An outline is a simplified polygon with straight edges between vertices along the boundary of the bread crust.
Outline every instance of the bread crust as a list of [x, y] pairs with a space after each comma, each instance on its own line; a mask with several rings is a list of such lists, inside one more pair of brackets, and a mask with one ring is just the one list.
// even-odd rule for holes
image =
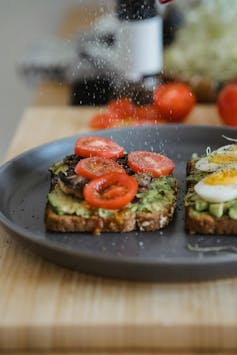
[[169, 212], [161, 213], [151, 213], [139, 212], [135, 214], [130, 211], [126, 211], [126, 213], [118, 212], [114, 215], [110, 217], [104, 218], [97, 216], [93, 216], [86, 218], [74, 215], [65, 215], [61, 216], [55, 213], [51, 207], [48, 204], [45, 213], [45, 222], [47, 230], [57, 232], [87, 232], [95, 234], [99, 234], [102, 232], [128, 232], [137, 230], [144, 231], [154, 231], [162, 228], [169, 224], [172, 219], [176, 205], [170, 206]]
[[233, 234], [237, 235], [237, 220], [232, 219], [226, 215], [218, 219], [206, 213], [204, 214], [196, 215], [192, 213], [192, 208], [188, 207], [186, 210], [186, 227], [187, 231], [191, 234], [212, 234], [229, 235], [233, 235]]
[[148, 213], [149, 212], [137, 212], [136, 214], [129, 210], [118, 211], [117, 213], [109, 217], [104, 218], [97, 216], [93, 216], [86, 218], [74, 215], [63, 215], [61, 216], [55, 213], [48, 203], [45, 213], [45, 222], [47, 230], [57, 232], [87, 232], [95, 234], [99, 234], [102, 232], [128, 232], [137, 230], [140, 231], [155, 231], [165, 227], [172, 220], [176, 205], [176, 203], [169, 207], [169, 211]]
[[55, 213], [49, 204], [48, 204], [46, 208], [45, 215], [45, 221], [46, 227], [49, 231], [60, 232], [89, 232], [94, 234], [98, 234], [101, 232], [128, 232], [134, 230], [135, 228], [136, 221], [132, 212], [128, 210], [124, 211], [120, 211], [114, 215], [110, 217], [104, 218], [97, 216], [92, 216], [88, 218], [85, 218], [81, 216], [71, 215], [63, 215], [61, 216]]

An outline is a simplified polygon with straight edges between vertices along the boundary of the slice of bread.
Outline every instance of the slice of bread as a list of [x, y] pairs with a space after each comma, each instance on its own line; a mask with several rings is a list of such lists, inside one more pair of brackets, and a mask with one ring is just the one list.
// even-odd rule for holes
[[118, 211], [113, 215], [106, 217], [102, 217], [97, 214], [86, 218], [81, 216], [78, 216], [74, 214], [70, 215], [67, 214], [63, 215], [58, 215], [48, 203], [46, 210], [45, 219], [46, 226], [49, 231], [60, 232], [89, 232], [95, 234], [99, 234], [102, 232], [128, 232], [136, 230], [145, 231], [155, 231], [163, 228], [171, 222], [176, 205], [170, 206], [170, 209], [162, 212], [150, 213], [140, 212], [134, 214], [132, 211]]
[[[215, 216], [210, 211], [210, 204], [205, 206], [205, 201], [203, 207], [201, 204], [197, 194], [195, 193], [194, 188], [195, 184], [210, 173], [197, 171], [195, 167], [196, 160], [190, 160], [187, 164], [187, 191], [185, 199], [185, 224], [187, 232], [191, 234], [211, 234], [230, 235], [237, 234], [237, 219], [230, 218], [228, 214], [228, 209], [225, 209], [220, 217]], [[200, 206], [197, 211], [197, 203]]]
[[[61, 164], [57, 163], [57, 169], [51, 169], [52, 177], [50, 192], [45, 212], [45, 221], [46, 227], [49, 231], [60, 232], [87, 232], [95, 234], [99, 234], [102, 232], [127, 232], [136, 230], [145, 231], [154, 231], [165, 227], [172, 219], [176, 206], [177, 184], [176, 179], [171, 176], [158, 178], [154, 178], [145, 174], [134, 174], [128, 169], [125, 171], [137, 179], [139, 187], [137, 196], [128, 205], [121, 209], [113, 211], [94, 208], [87, 203], [82, 197], [78, 197], [79, 190], [77, 187], [77, 196], [73, 195], [73, 191], [69, 189], [63, 189], [59, 182], [60, 178], [60, 170], [58, 166], [62, 166], [65, 171], [65, 166], [62, 161]], [[54, 199], [56, 194], [60, 195], [60, 202], [65, 200], [67, 204], [70, 199], [73, 208], [64, 208], [64, 206], [58, 206]], [[126, 157], [122, 162], [120, 158], [116, 161], [126, 168]], [[165, 191], [170, 195], [168, 200]]]
[[224, 214], [221, 218], [217, 218], [212, 216], [208, 213], [204, 213], [196, 214], [193, 208], [189, 207], [186, 210], [186, 227], [187, 231], [191, 234], [208, 234], [233, 235], [233, 234], [237, 235], [237, 220], [232, 219], [228, 216]]

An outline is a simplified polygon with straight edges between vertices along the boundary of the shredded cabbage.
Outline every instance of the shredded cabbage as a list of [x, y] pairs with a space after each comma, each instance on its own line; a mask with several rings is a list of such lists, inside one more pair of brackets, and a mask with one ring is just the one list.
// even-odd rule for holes
[[188, 79], [190, 76], [205, 77], [221, 82], [230, 78], [237, 73], [237, 47], [236, 43], [237, 23], [237, 1], [215, 0], [203, 0], [199, 6], [190, 10], [187, 16], [186, 23], [177, 33], [176, 41], [169, 47], [165, 51], [164, 56], [165, 70]]

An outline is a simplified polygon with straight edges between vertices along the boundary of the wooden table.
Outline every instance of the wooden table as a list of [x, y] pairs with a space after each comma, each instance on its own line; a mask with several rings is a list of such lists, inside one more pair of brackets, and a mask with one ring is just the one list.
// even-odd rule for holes
[[[81, 274], [55, 265], [45, 261], [23, 246], [0, 227], [0, 350], [35, 350], [66, 351], [78, 349], [88, 351], [105, 350], [109, 353], [115, 350], [152, 351], [181, 351], [181, 353], [203, 349], [222, 350], [231, 349], [237, 351], [237, 279], [205, 283], [177, 284], [142, 283], [111, 280]], [[8, 152], [8, 158], [39, 144], [58, 138], [87, 131], [89, 117], [97, 110], [89, 108], [51, 107], [53, 108], [31, 108], [26, 111], [20, 123]], [[202, 123], [221, 124], [213, 107], [197, 107], [188, 120], [189, 123]]]
[[[62, 268], [45, 261], [20, 244], [0, 227], [0, 353], [24, 354], [29, 352], [35, 355], [52, 353], [56, 355], [82, 353], [97, 354], [99, 349], [101, 354], [111, 354], [115, 352], [125, 355], [133, 354], [176, 353], [190, 355], [197, 350], [207, 350], [201, 353], [209, 354], [209, 349], [218, 353], [230, 350], [237, 352], [237, 296], [237, 280], [229, 280], [196, 284], [166, 284], [117, 281], [90, 276]], [[33, 103], [35, 107], [28, 109], [22, 118], [8, 152], [7, 159], [30, 148], [54, 139], [88, 131], [88, 119], [97, 110], [89, 108], [80, 109], [67, 107], [69, 100], [69, 86], [47, 82], [39, 87]], [[70, 10], [57, 34], [63, 37], [69, 37], [75, 33], [75, 29], [86, 27], [98, 15], [98, 11], [89, 11], [81, 7]], [[210, 106], [198, 106], [188, 119], [186, 123], [220, 125], [220, 121], [214, 107]]]

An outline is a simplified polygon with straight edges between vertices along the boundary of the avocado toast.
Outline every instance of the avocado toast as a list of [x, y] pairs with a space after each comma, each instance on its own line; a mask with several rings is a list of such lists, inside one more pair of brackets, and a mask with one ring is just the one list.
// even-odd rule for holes
[[237, 145], [229, 145], [220, 148], [213, 152], [201, 157], [196, 157], [188, 162], [187, 169], [187, 191], [185, 199], [186, 217], [186, 229], [191, 234], [237, 234]]
[[[113, 162], [123, 170], [123, 173], [114, 170], [110, 172], [95, 178], [85, 176], [88, 175], [88, 166], [85, 174], [82, 168], [84, 163], [93, 160], [93, 173], [101, 168], [94, 164], [99, 158], [90, 155], [84, 156], [79, 155], [76, 148], [74, 154], [65, 157], [62, 161], [56, 163], [50, 168], [51, 178], [51, 185], [45, 213], [45, 219], [46, 227], [49, 231], [64, 232], [89, 232], [95, 234], [99, 234], [102, 232], [127, 232], [135, 230], [146, 231], [154, 231], [164, 227], [169, 223], [173, 216], [176, 204], [177, 184], [176, 180], [171, 174], [173, 170], [174, 166], [166, 171], [162, 170], [157, 174], [163, 176], [156, 176], [152, 169], [145, 171], [144, 166], [141, 169], [137, 168], [137, 160], [130, 154], [122, 154], [118, 157], [113, 157]], [[106, 188], [97, 191], [94, 199], [90, 200], [91, 187], [96, 186], [104, 179], [111, 180], [111, 176], [114, 179], [110, 186], [106, 185]], [[118, 208], [115, 203], [118, 199], [122, 198], [124, 186], [126, 186], [127, 192], [131, 195], [129, 200]], [[149, 152], [134, 152], [137, 153], [142, 153], [149, 164], [154, 164], [153, 157], [164, 157], [158, 154]], [[106, 192], [106, 202], [110, 208], [105, 208], [103, 204], [96, 206], [95, 198], [100, 198]], [[98, 141], [102, 137], [93, 137], [97, 139], [97, 150], [100, 150]], [[135, 185], [137, 187], [132, 196], [131, 191]], [[134, 164], [130, 162], [132, 156]], [[90, 164], [90, 174], [92, 170]], [[79, 173], [82, 172], [83, 176]]]

